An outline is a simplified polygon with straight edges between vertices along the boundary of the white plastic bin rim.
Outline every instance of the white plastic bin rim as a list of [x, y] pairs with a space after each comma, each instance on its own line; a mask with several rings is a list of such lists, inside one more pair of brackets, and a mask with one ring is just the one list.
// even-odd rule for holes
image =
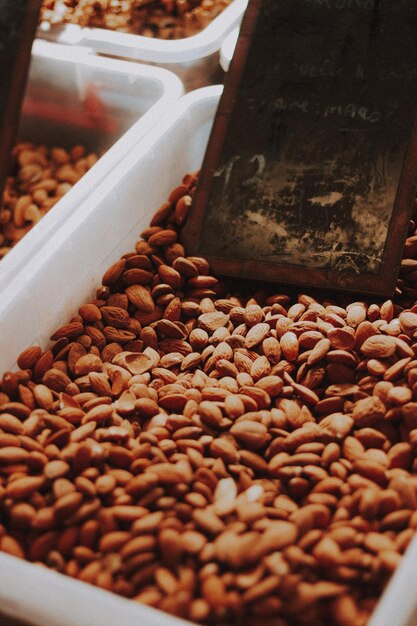
[[31, 54], [41, 60], [65, 61], [79, 68], [84, 67], [92, 72], [95, 68], [109, 71], [109, 81], [112, 74], [125, 75], [130, 83], [143, 81], [149, 85], [149, 80], [159, 88], [160, 96], [155, 102], [113, 145], [80, 180], [26, 235], [0, 262], [0, 294], [7, 285], [20, 271], [24, 272], [30, 256], [50, 238], [66, 217], [72, 213], [95, 189], [101, 180], [113, 170], [116, 165], [159, 120], [172, 110], [174, 105], [184, 93], [184, 86], [177, 76], [166, 69], [97, 56], [89, 50], [81, 47], [70, 47], [43, 41], [35, 40]]
[[230, 33], [224, 41], [221, 48], [220, 55], [220, 64], [223, 70], [226, 72], [229, 70], [230, 64], [233, 57], [239, 34], [239, 29], [235, 29], [234, 31]]
[[182, 63], [191, 62], [205, 57], [219, 50], [224, 38], [240, 21], [247, 6], [248, 0], [235, 0], [226, 8], [204, 29], [198, 34], [185, 38], [174, 40], [166, 40], [138, 35], [118, 32], [100, 28], [87, 28], [72, 24], [56, 27], [43, 23], [40, 28], [40, 36], [55, 38], [58, 43], [89, 46], [101, 52], [156, 63]]

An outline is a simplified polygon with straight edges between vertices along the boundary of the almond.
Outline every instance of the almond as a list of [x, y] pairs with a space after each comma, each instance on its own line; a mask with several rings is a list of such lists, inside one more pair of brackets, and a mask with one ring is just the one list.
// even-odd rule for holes
[[200, 315], [198, 319], [198, 323], [201, 328], [209, 333], [212, 333], [219, 328], [226, 326], [229, 319], [229, 316], [219, 311]]
[[287, 361], [291, 362], [296, 360], [298, 356], [299, 352], [299, 346], [297, 337], [295, 333], [288, 331], [283, 334], [280, 340], [280, 344], [283, 356]]
[[403, 332], [412, 336], [417, 329], [417, 313], [409, 311], [405, 311], [399, 314], [399, 319]]
[[379, 335], [373, 335], [375, 336], [368, 337], [361, 346], [361, 351], [365, 356], [372, 357], [377, 359], [382, 358], [387, 358], [395, 353], [396, 347], [396, 343], [394, 338], [389, 336]]
[[[321, 360], [326, 356], [331, 346], [330, 339], [324, 338], [317, 342], [311, 351], [307, 361], [308, 365], [312, 365]], [[282, 337], [281, 343], [283, 339]]]
[[270, 396], [273, 397], [277, 396], [281, 393], [284, 384], [281, 378], [277, 376], [267, 375], [259, 378], [259, 379], [255, 384], [256, 387], [258, 387], [264, 391]]
[[29, 452], [22, 448], [14, 446], [8, 446], [0, 448], [0, 464], [5, 464], [26, 463], [30, 458]]
[[254, 381], [257, 381], [269, 375], [271, 370], [271, 366], [268, 360], [265, 356], [260, 356], [253, 362], [250, 370], [250, 374]]
[[39, 490], [45, 482], [45, 478], [42, 476], [28, 476], [21, 478], [17, 479], [7, 485], [6, 491], [7, 495], [14, 500], [18, 500], [26, 498], [33, 493]]
[[42, 353], [42, 349], [37, 346], [33, 346], [26, 349], [19, 355], [17, 359], [17, 363], [20, 369], [33, 369], [40, 357]]
[[117, 328], [124, 328], [128, 322], [129, 318], [128, 311], [120, 307], [112, 306], [103, 306], [100, 310], [103, 319], [106, 324], [113, 326]]
[[100, 310], [96, 305], [88, 303], [83, 305], [79, 309], [79, 314], [85, 321], [90, 323], [92, 322], [96, 322], [101, 320], [101, 314]]
[[268, 440], [266, 427], [257, 421], [243, 420], [235, 423], [230, 429], [231, 434], [244, 446], [255, 450], [263, 447]]
[[349, 326], [344, 328], [336, 328], [331, 330], [327, 333], [327, 337], [329, 340], [333, 348], [343, 350], [350, 350], [354, 347], [355, 343], [355, 335]]
[[261, 343], [269, 335], [270, 329], [269, 324], [265, 323], [257, 323], [251, 327], [246, 336], [245, 343], [247, 349], [251, 349]]
[[84, 327], [82, 323], [78, 322], [72, 322], [63, 326], [53, 333], [50, 340], [56, 341], [62, 338], [70, 339], [78, 337], [84, 332]]
[[386, 411], [385, 405], [382, 402], [378, 396], [371, 396], [356, 402], [353, 408], [352, 417], [356, 425], [361, 428], [372, 426], [384, 418]]

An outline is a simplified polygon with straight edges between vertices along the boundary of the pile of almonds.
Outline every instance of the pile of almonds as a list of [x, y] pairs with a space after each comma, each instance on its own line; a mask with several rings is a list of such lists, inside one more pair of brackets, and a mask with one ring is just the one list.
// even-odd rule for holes
[[[268, 619], [269, 626], [310, 625], [364, 626], [417, 529], [417, 306], [355, 302], [346, 306], [304, 295], [292, 299], [285, 293], [230, 294], [230, 287], [214, 278], [205, 259], [187, 256], [177, 237], [190, 206], [197, 175], [187, 175], [158, 211], [134, 250], [110, 266], [93, 301], [80, 307], [77, 315], [53, 334], [51, 348], [28, 347], [18, 358], [19, 371], [2, 376], [0, 397], [0, 550], [198, 623], [256, 626]], [[407, 253], [397, 295], [405, 303], [414, 289], [406, 277], [416, 272], [416, 263]], [[409, 253], [416, 238], [413, 234], [406, 244]]]
[[83, 146], [77, 145], [68, 151], [60, 147], [47, 148], [46, 146], [20, 142], [14, 147], [12, 173], [7, 179], [4, 190], [2, 206], [0, 210], [0, 259], [4, 257], [9, 251], [72, 187], [94, 164], [99, 157], [93, 153], [87, 154]]
[[44, 0], [41, 11], [41, 20], [50, 24], [73, 23], [83, 26], [103, 28], [145, 36], [163, 39], [176, 39], [191, 36], [202, 30], [230, 4], [233, 0]]

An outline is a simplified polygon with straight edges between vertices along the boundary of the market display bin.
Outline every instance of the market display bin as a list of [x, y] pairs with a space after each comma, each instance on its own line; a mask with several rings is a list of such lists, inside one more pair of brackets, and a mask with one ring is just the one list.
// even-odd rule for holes
[[24, 270], [31, 255], [39, 248], [49, 242], [55, 230], [112, 170], [121, 159], [152, 127], [173, 105], [183, 93], [183, 86], [175, 75], [163, 69], [98, 57], [84, 49], [66, 47], [37, 40], [34, 44], [28, 84], [19, 132], [19, 139], [50, 147], [57, 146], [69, 148], [78, 143], [83, 145], [89, 150], [103, 156], [45, 216], [0, 262], [0, 292], [18, 272]]
[[[139, 232], [148, 225], [151, 216], [187, 172], [194, 171], [200, 167], [222, 87], [211, 87], [187, 95], [179, 102], [173, 115], [167, 117], [140, 142], [100, 185], [90, 197], [82, 202], [67, 218], [49, 245], [38, 252], [27, 269], [25, 277], [19, 276], [9, 285], [0, 299], [0, 373], [15, 366], [15, 360], [20, 351], [34, 343], [46, 347], [51, 333], [75, 314], [79, 306], [94, 295], [105, 270], [124, 253], [132, 249]], [[135, 626], [140, 623], [149, 626], [173, 626], [188, 623], [51, 571], [0, 553], [0, 607], [3, 612], [42, 626]], [[414, 626], [417, 622], [417, 599], [413, 589], [417, 568], [417, 543], [414, 539], [367, 626]]]
[[219, 50], [225, 38], [240, 22], [247, 5], [247, 0], [235, 0], [204, 29], [199, 33], [190, 37], [176, 40], [166, 40], [112, 31], [107, 29], [82, 27], [74, 24], [51, 26], [42, 22], [38, 31], [38, 35], [53, 41], [64, 44], [88, 46], [100, 53], [159, 65], [171, 70], [177, 74], [183, 82], [187, 91], [210, 84], [218, 69]]

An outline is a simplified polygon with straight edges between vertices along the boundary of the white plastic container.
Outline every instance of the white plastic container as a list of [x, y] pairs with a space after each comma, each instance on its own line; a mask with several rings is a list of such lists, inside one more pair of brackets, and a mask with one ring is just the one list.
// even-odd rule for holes
[[20, 560], [0, 552], [0, 610], [2, 614], [21, 620], [32, 626], [190, 626], [190, 622], [182, 620], [108, 592], [35, 565]]
[[229, 69], [230, 64], [233, 57], [236, 46], [239, 33], [239, 29], [235, 29], [234, 31], [227, 36], [222, 45], [220, 52], [220, 64], [223, 69], [226, 73]]
[[179, 76], [183, 82], [187, 91], [209, 84], [218, 69], [218, 53], [225, 38], [240, 22], [247, 5], [248, 0], [235, 0], [223, 11], [201, 32], [190, 37], [171, 41], [132, 34], [122, 33], [100, 28], [89, 28], [71, 24], [52, 26], [46, 23], [41, 24], [38, 35], [57, 42], [72, 45], [81, 45], [90, 47], [99, 53], [151, 63], [168, 68]]
[[[186, 95], [176, 108], [176, 112], [155, 127], [97, 188], [96, 193], [80, 205], [62, 225], [51, 246], [39, 251], [28, 268], [26, 277], [17, 277], [0, 299], [0, 373], [13, 366], [15, 358], [22, 349], [34, 343], [46, 346], [51, 332], [75, 314], [79, 306], [94, 294], [103, 273], [119, 256], [132, 248], [141, 229], [148, 225], [151, 216], [186, 172], [193, 171], [200, 167], [221, 90], [219, 86]], [[188, 623], [39, 567], [0, 553], [0, 607], [3, 612], [41, 626], [165, 626], [174, 626]], [[417, 597], [412, 588], [417, 574], [417, 540], [414, 539], [367, 626], [414, 626], [417, 622]]]
[[[126, 154], [174, 104], [183, 93], [183, 87], [177, 76], [163, 69], [98, 57], [84, 49], [67, 47], [37, 40], [33, 48], [28, 87], [23, 107], [23, 112], [18, 139], [44, 144], [50, 147], [55, 145], [67, 147], [80, 143], [98, 154], [105, 153], [93, 167], [0, 262], [0, 292], [17, 273], [25, 269], [31, 254], [51, 239], [53, 233], [68, 216], [95, 188], [100, 181], [107, 176]], [[91, 113], [91, 105], [96, 107], [96, 112]]]

